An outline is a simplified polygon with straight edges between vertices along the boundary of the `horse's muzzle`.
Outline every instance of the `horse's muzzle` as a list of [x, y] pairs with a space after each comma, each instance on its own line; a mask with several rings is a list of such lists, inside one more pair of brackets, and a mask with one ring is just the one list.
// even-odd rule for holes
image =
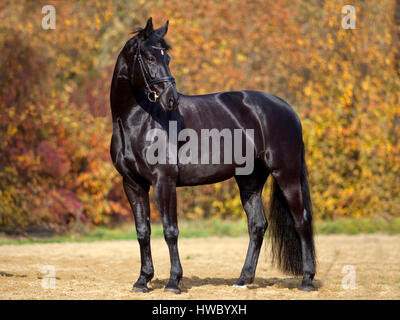
[[171, 86], [168, 91], [173, 91], [171, 92], [167, 92], [166, 97], [167, 98], [166, 101], [163, 101], [164, 107], [164, 109], [166, 112], [170, 112], [176, 110], [178, 106], [179, 102], [179, 95], [176, 90], [174, 86]]
[[178, 104], [178, 101], [173, 98], [175, 97], [170, 97], [168, 100], [167, 110], [165, 111], [173, 111], [177, 108]]

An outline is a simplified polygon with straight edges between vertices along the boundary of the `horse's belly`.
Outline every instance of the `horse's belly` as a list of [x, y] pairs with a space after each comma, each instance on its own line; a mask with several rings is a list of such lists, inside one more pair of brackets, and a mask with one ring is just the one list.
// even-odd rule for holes
[[220, 182], [229, 179], [235, 175], [235, 165], [229, 164], [203, 164], [199, 165], [191, 164], [187, 164], [183, 165], [179, 165], [179, 174], [177, 184], [177, 186], [188, 186], [206, 184], [210, 184]]

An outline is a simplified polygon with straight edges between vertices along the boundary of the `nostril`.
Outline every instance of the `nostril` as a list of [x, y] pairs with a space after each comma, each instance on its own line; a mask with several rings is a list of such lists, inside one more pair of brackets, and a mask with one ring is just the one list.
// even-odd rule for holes
[[172, 97], [168, 99], [170, 100], [168, 102], [170, 107], [173, 107], [174, 103], [174, 99]]

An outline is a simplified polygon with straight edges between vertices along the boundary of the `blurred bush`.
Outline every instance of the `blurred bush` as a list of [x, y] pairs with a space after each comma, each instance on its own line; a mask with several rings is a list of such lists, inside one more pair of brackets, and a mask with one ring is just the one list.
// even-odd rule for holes
[[[112, 129], [109, 108], [109, 87], [115, 60], [131, 31], [143, 25], [150, 15], [158, 26], [170, 19], [168, 38], [173, 47], [171, 66], [179, 91], [186, 94], [198, 94], [228, 90], [251, 89], [269, 92], [282, 97], [292, 105], [302, 119], [315, 215], [320, 218], [380, 216], [389, 219], [400, 213], [400, 182], [399, 33], [399, 1], [353, 1], [357, 11], [356, 30], [346, 30], [341, 27], [343, 1], [287, 1], [283, 0], [267, 1], [140, 1], [2, 1], [0, 8], [0, 226], [9, 228], [44, 225], [57, 230], [87, 224], [104, 224], [133, 219], [121, 186], [121, 179], [113, 168], [109, 155], [109, 143]], [[240, 218], [243, 214], [237, 187], [233, 181], [212, 185], [179, 189], [179, 215], [192, 219], [211, 217]], [[57, 11], [56, 30], [41, 29], [42, 5], [53, 4]]]

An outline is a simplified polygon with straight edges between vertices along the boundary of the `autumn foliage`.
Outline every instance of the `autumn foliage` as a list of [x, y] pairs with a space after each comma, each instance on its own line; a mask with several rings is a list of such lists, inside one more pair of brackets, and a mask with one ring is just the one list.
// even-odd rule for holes
[[[382, 217], [390, 219], [400, 213], [400, 66], [400, 16], [397, 1], [353, 1], [356, 11], [356, 29], [343, 30], [341, 8], [348, 2], [315, 0], [305, 1], [237, 1], [231, 0], [209, 1], [76, 1], [2, 1], [0, 12], [0, 227], [12, 228], [43, 225], [57, 230], [87, 224], [104, 224], [133, 218], [121, 186], [121, 178], [113, 167], [109, 154], [109, 145], [112, 128], [109, 108], [109, 86], [116, 57], [133, 30], [143, 25], [150, 15], [157, 26], [169, 19], [170, 25], [167, 39], [171, 44], [171, 70], [176, 79], [178, 91], [187, 94], [198, 94], [229, 90], [248, 89], [264, 91], [280, 96], [291, 104], [302, 120], [315, 216], [321, 219], [333, 219], [339, 217]], [[227, 181], [219, 184], [179, 189], [179, 215], [191, 219], [206, 217], [238, 218], [244, 215], [235, 181]], [[53, 3], [57, 11], [56, 30], [42, 30], [42, 6]], [[159, 218], [152, 201], [153, 219]]]

